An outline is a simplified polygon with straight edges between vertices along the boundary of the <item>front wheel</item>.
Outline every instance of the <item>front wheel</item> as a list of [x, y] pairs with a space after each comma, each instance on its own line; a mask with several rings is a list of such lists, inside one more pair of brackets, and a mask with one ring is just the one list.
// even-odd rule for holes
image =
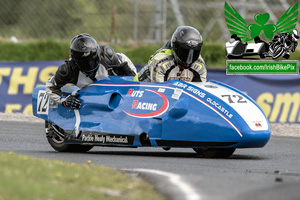
[[193, 148], [194, 151], [198, 153], [201, 157], [206, 158], [227, 158], [229, 157], [234, 153], [235, 149], [236, 148]]
[[285, 51], [284, 47], [280, 46], [276, 46], [274, 49], [274, 50], [273, 54], [272, 59], [276, 59], [282, 56], [282, 54], [283, 56]]
[[93, 147], [92, 145], [88, 145], [70, 144], [65, 144], [64, 141], [64, 130], [62, 129], [58, 126], [50, 122], [46, 121], [45, 122], [45, 126], [47, 139], [49, 143], [52, 147], [54, 149], [57, 151], [62, 152], [86, 152], [92, 149]]

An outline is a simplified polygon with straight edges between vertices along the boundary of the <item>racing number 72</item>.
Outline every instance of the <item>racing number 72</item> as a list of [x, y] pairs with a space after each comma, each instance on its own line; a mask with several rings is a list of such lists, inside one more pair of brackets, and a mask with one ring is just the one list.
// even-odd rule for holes
[[220, 95], [223, 97], [228, 97], [229, 104], [230, 103], [247, 103], [247, 102], [244, 98], [243, 96], [239, 95]]
[[46, 94], [45, 91], [39, 91], [38, 98], [38, 104], [37, 113], [40, 114], [47, 114], [48, 112], [49, 105], [48, 107], [49, 98]]

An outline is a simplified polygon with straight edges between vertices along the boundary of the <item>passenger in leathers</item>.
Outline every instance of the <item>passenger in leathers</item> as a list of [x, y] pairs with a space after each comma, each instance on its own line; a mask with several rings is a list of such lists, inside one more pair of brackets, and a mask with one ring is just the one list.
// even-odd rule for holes
[[173, 34], [172, 38], [160, 49], [153, 54], [150, 58], [147, 65], [143, 67], [139, 73], [135, 76], [134, 80], [138, 81], [155, 82], [162, 82], [175, 79], [184, 81], [189, 82], [206, 82], [206, 71], [205, 63], [200, 54], [203, 44], [202, 36], [200, 35], [199, 31], [192, 27], [188, 26], [179, 26]]
[[136, 75], [136, 71], [135, 67], [128, 57], [121, 53], [115, 53], [111, 47], [107, 45], [99, 45], [93, 37], [86, 33], [75, 36], [71, 41], [70, 50], [70, 59], [65, 61], [65, 63], [60, 66], [53, 77], [50, 78], [46, 83], [46, 92], [49, 97], [56, 102], [61, 103], [63, 106], [75, 108], [80, 108], [82, 102], [78, 99], [78, 95], [70, 95], [66, 96], [61, 90], [61, 87], [69, 83], [73, 84], [80, 88], [83, 88], [97, 80], [104, 78], [110, 75], [119, 75], [132, 76]]

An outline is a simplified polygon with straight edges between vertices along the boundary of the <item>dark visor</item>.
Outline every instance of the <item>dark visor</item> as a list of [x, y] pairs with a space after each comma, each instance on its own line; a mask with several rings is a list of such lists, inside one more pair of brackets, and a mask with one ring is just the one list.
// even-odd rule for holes
[[200, 54], [200, 51], [202, 50], [188, 49], [182, 47], [178, 47], [177, 51], [175, 52], [178, 57], [181, 61], [187, 65], [190, 65], [195, 62], [198, 58]]
[[87, 75], [90, 75], [95, 74], [95, 73], [99, 67], [99, 62], [97, 58], [97, 53], [95, 52], [91, 52], [89, 56], [84, 57], [84, 53], [80, 52], [72, 51], [71, 50], [72, 56], [79, 70]]
[[93, 58], [86, 58], [88, 59], [80, 60], [76, 59], [75, 61], [78, 66], [79, 69], [83, 72], [89, 73], [95, 71], [99, 66], [99, 62], [94, 60]]

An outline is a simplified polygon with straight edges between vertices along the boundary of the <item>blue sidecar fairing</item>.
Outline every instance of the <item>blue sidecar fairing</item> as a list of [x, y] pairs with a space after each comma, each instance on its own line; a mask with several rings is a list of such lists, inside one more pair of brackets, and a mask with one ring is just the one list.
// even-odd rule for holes
[[[138, 82], [132, 81], [132, 77], [112, 77], [97, 81], [85, 88], [76, 92], [80, 94], [79, 99], [83, 102], [79, 110], [64, 107], [50, 100], [45, 94], [45, 86], [37, 86], [33, 92], [33, 114], [38, 117], [57, 125], [65, 131], [65, 144], [85, 144], [105, 146], [125, 146], [132, 147], [149, 146], [203, 148], [246, 148], [263, 147], [268, 141], [270, 137], [270, 129], [268, 121], [263, 112], [253, 99], [234, 88], [216, 81], [212, 81], [205, 83], [189, 83], [176, 80], [159, 83]], [[63, 91], [70, 93], [77, 88], [73, 86], [64, 86]]]

